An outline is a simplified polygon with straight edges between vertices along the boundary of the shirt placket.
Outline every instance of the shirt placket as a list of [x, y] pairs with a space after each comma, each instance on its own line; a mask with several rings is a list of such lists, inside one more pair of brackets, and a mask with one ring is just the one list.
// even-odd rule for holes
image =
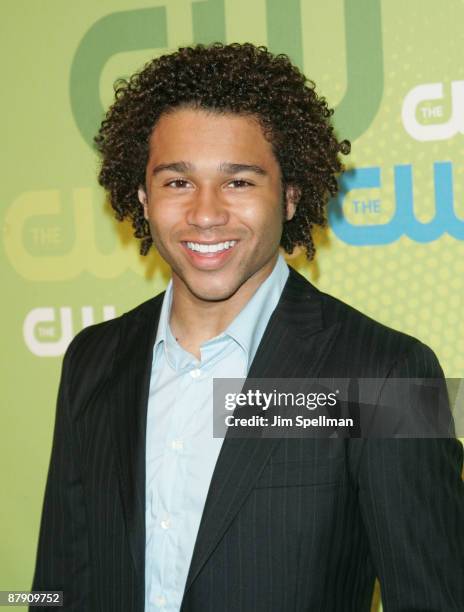
[[[186, 485], [185, 446], [188, 442], [187, 422], [192, 416], [191, 412], [188, 416], [182, 408], [181, 404], [175, 401], [177, 394], [196, 395], [196, 382], [201, 374], [198, 364], [193, 361], [181, 371], [182, 372], [174, 382], [173, 394], [173, 401], [170, 407], [171, 417], [164, 443], [161, 477], [162, 486], [160, 490], [160, 496], [162, 500], [163, 515], [159, 517], [155, 541], [162, 542], [162, 571], [160, 576], [161, 598], [163, 605], [159, 606], [167, 612], [171, 609], [178, 609], [174, 601], [175, 595], [179, 590], [178, 578], [179, 570], [176, 566], [176, 560], [180, 559], [185, 551], [180, 550], [179, 537], [180, 531], [183, 527], [185, 513], [189, 510], [185, 506], [185, 498], [184, 493]], [[191, 405], [195, 406], [197, 402], [193, 401]]]

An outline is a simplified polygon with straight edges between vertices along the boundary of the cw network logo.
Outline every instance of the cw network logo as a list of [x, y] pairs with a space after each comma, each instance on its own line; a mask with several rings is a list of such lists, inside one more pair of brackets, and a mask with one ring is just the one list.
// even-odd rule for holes
[[[23, 336], [27, 347], [34, 354], [41, 357], [56, 357], [64, 354], [74, 335], [73, 313], [71, 307], [64, 306], [59, 308], [47, 307], [39, 307], [32, 310], [26, 315], [23, 325]], [[94, 308], [90, 306], [81, 306], [81, 329], [94, 324]], [[103, 306], [103, 322], [115, 318], [115, 307], [111, 305]]]
[[[402, 108], [402, 119], [404, 127], [410, 136], [419, 141], [433, 141], [450, 139], [459, 133], [464, 134], [464, 80], [451, 82], [451, 111], [448, 121], [442, 121], [445, 115], [444, 106], [444, 87], [442, 83], [423, 84], [415, 87], [405, 97]], [[431, 101], [441, 101], [431, 106]]]
[[413, 176], [412, 164], [396, 165], [393, 170], [395, 198], [395, 211], [387, 223], [355, 224], [345, 217], [344, 207], [352, 205], [352, 214], [356, 217], [368, 214], [370, 219], [383, 212], [383, 203], [381, 199], [371, 199], [360, 197], [352, 198], [352, 191], [374, 189], [381, 189], [381, 167], [362, 168], [345, 172], [340, 179], [340, 194], [330, 202], [328, 213], [330, 226], [339, 239], [348, 244], [357, 246], [390, 244], [404, 235], [419, 243], [427, 243], [437, 239], [446, 233], [458, 240], [464, 240], [464, 220], [457, 217], [454, 208], [452, 162], [435, 162], [433, 167], [435, 202], [435, 215], [433, 219], [425, 223], [418, 220], [414, 213]]
[[[105, 15], [93, 23], [83, 36], [77, 48], [71, 65], [69, 89], [71, 106], [77, 127], [86, 142], [93, 148], [93, 137], [97, 130], [104, 111], [101, 98], [102, 75], [110, 64], [115, 71], [112, 80], [127, 75], [128, 65], [124, 54], [147, 51], [146, 60], [181, 45], [238, 39], [244, 34], [235, 26], [242, 21], [242, 6], [232, 1], [220, 0], [182, 0], [172, 1], [158, 0], [155, 6], [119, 11]], [[345, 94], [337, 108], [334, 119], [339, 133], [353, 142], [367, 130], [377, 113], [382, 99], [384, 82], [381, 0], [366, 0], [358, 1], [344, 0], [335, 4], [344, 22], [347, 87]], [[253, 4], [254, 19], [270, 50], [276, 53], [287, 53], [304, 72], [303, 10], [308, 11], [307, 5], [318, 4], [297, 0], [263, 0]], [[367, 35], [359, 35], [360, 23]]]

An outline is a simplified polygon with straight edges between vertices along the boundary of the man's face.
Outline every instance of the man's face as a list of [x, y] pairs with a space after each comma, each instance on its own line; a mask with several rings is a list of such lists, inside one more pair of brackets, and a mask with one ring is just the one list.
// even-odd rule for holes
[[291, 198], [293, 190], [289, 189], [286, 195], [287, 205], [284, 213], [280, 167], [257, 121], [252, 118], [231, 114], [224, 115], [193, 109], [179, 109], [161, 116], [154, 129], [149, 142], [149, 157], [146, 170], [146, 190], [139, 189], [139, 198], [144, 208], [145, 217], [149, 222], [154, 243], [160, 254], [171, 267], [175, 291], [186, 291], [197, 299], [207, 301], [227, 300], [238, 292], [249, 296], [271, 272], [277, 257], [285, 213], [289, 220], [294, 214], [295, 206]]

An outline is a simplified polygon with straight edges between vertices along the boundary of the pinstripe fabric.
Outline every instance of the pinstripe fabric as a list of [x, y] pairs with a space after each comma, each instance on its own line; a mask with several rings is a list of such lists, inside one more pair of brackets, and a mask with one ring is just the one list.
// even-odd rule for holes
[[[464, 611], [464, 493], [461, 478], [462, 446], [455, 440], [240, 439], [227, 435], [213, 475], [193, 555], [182, 606], [182, 612], [239, 612], [368, 611], [376, 574], [380, 578], [385, 612]], [[33, 589], [64, 589], [65, 611], [98, 612], [142, 612], [144, 589], [144, 514], [146, 406], [153, 346], [162, 298], [162, 294], [120, 318], [88, 328], [75, 338], [64, 359], [51, 461], [46, 490]], [[337, 300], [321, 293], [292, 269], [282, 297], [269, 322], [250, 370], [249, 377], [360, 377], [384, 379], [379, 391], [379, 402], [394, 377], [438, 377], [443, 374], [433, 352], [417, 340], [384, 327]]]

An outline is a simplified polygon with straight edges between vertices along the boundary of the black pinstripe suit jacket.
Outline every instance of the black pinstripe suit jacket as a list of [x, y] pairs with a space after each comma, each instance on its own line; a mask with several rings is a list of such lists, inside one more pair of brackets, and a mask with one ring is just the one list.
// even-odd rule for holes
[[[369, 610], [375, 576], [379, 576], [385, 612], [464, 611], [464, 492], [461, 478], [462, 446], [454, 439], [362, 440], [324, 439], [242, 439], [226, 437], [213, 475], [191, 563], [182, 605], [182, 612], [283, 612], [324, 611], [361, 612]], [[163, 293], [117, 319], [87, 328], [74, 339], [65, 356], [59, 393], [53, 448], [45, 496], [33, 589], [64, 590], [64, 610], [86, 612], [141, 612], [144, 608], [145, 500], [145, 439], [147, 403], [153, 348]], [[417, 340], [383, 326], [315, 288], [292, 268], [279, 303], [269, 322], [248, 376], [253, 377], [376, 377], [440, 377], [443, 373], [433, 352]]]

